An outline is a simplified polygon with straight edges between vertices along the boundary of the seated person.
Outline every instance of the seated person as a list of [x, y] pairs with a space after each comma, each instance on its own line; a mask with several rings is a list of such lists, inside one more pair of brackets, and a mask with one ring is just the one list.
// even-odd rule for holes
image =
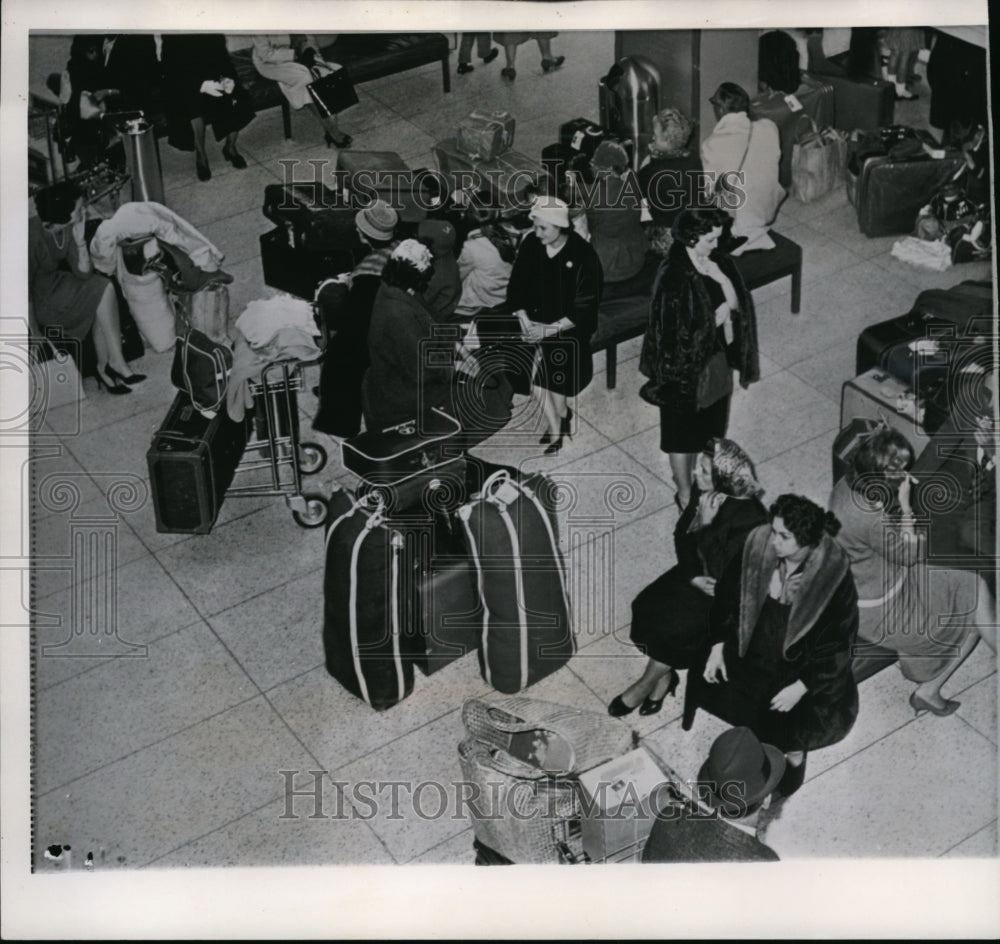
[[462, 287], [460, 273], [454, 251], [456, 240], [455, 226], [444, 220], [430, 219], [419, 222], [417, 237], [431, 249], [434, 271], [424, 295], [424, 299], [436, 322], [443, 323], [456, 320], [454, 314], [461, 296]]
[[941, 716], [954, 712], [961, 703], [944, 699], [940, 688], [969, 655], [981, 636], [994, 648], [995, 614], [991, 594], [983, 582], [954, 570], [927, 566], [925, 536], [917, 532], [910, 494], [915, 479], [907, 471], [913, 464], [913, 448], [900, 432], [890, 428], [878, 430], [861, 443], [846, 475], [833, 489], [829, 507], [843, 525], [836, 539], [848, 554], [859, 597], [859, 638], [898, 653], [903, 676], [918, 683], [909, 700], [915, 712], [928, 711]]
[[38, 216], [29, 220], [29, 295], [33, 319], [40, 328], [59, 328], [63, 337], [82, 341], [91, 331], [97, 356], [97, 379], [100, 386], [113, 394], [128, 394], [131, 386], [145, 380], [145, 375], [133, 373], [123, 357], [117, 295], [110, 279], [95, 271], [85, 235], [86, 214], [82, 192], [73, 182], [65, 181], [38, 191], [34, 197]]
[[794, 94], [799, 88], [801, 81], [801, 69], [799, 59], [799, 50], [794, 37], [784, 30], [770, 30], [760, 36], [758, 47], [758, 87], [760, 92], [778, 92], [786, 94]]
[[[997, 368], [995, 363], [985, 363], [987, 358], [992, 359], [992, 351], [984, 346], [981, 363], [968, 364], [958, 374], [949, 417], [934, 434], [911, 470], [917, 480], [917, 509], [930, 517], [928, 559], [951, 558], [950, 566], [978, 570], [996, 594], [996, 522], [997, 518], [996, 485], [997, 430], [994, 421], [997, 392]], [[941, 502], [941, 494], [949, 495], [950, 501]]]
[[667, 694], [673, 694], [678, 682], [677, 669], [687, 669], [702, 653], [708, 638], [708, 621], [716, 582], [734, 558], [741, 554], [748, 532], [767, 521], [767, 515], [759, 497], [762, 493], [752, 461], [737, 444], [728, 439], [711, 439], [696, 461], [691, 499], [679, 518], [674, 534], [677, 564], [641, 591], [632, 604], [631, 641], [649, 657], [643, 675], [609, 704], [608, 711], [615, 718], [629, 714], [638, 706], [641, 715], [658, 713]]
[[454, 416], [451, 392], [455, 368], [446, 351], [450, 349], [453, 357], [454, 343], [442, 342], [442, 350], [429, 357], [428, 344], [434, 336], [434, 320], [423, 297], [433, 274], [433, 264], [430, 250], [418, 240], [406, 239], [394, 248], [382, 274], [382, 281], [375, 299], [368, 338], [370, 365], [365, 375], [362, 388], [364, 420], [368, 431], [379, 431], [416, 419], [437, 407]]
[[381, 276], [395, 244], [395, 230], [399, 222], [397, 212], [385, 202], [376, 201], [372, 206], [359, 210], [355, 216], [355, 226], [360, 241], [369, 250], [349, 274], [319, 288], [317, 301], [332, 337], [322, 362], [318, 392], [320, 403], [312, 428], [334, 436], [349, 437], [360, 432], [362, 413], [361, 385], [369, 364], [368, 335], [375, 298], [381, 284]]
[[750, 100], [746, 91], [733, 83], [723, 82], [710, 100], [718, 120], [712, 132], [701, 145], [701, 154], [704, 170], [707, 174], [706, 198], [717, 197], [720, 206], [733, 215], [732, 237], [746, 241], [730, 251], [732, 255], [753, 250], [774, 248], [774, 243], [767, 231], [777, 214], [778, 209], [786, 194], [778, 179], [781, 150], [778, 128], [772, 120], [766, 118], [750, 121], [749, 114]]
[[470, 206], [466, 213], [469, 230], [458, 259], [458, 266], [462, 284], [462, 292], [455, 310], [456, 318], [466, 321], [479, 310], [493, 308], [505, 303], [507, 287], [517, 250], [517, 236], [501, 222], [499, 209]]
[[858, 697], [851, 662], [858, 626], [857, 596], [848, 556], [833, 537], [840, 525], [834, 516], [803, 496], [784, 493], [769, 509], [770, 524], [757, 527], [747, 538], [741, 558], [733, 562], [717, 585], [709, 628], [714, 641], [701, 679], [689, 672], [687, 696], [730, 724], [749, 726], [758, 737], [784, 751], [788, 766], [778, 791], [787, 798], [803, 784], [808, 751], [837, 743], [849, 734], [858, 713]]
[[688, 803], [679, 807], [676, 816], [673, 810], [661, 809], [643, 851], [642, 862], [778, 861], [778, 855], [757, 837], [759, 814], [770, 805], [771, 797], [785, 774], [786, 762], [782, 751], [769, 744], [762, 744], [748, 727], [735, 727], [722, 733], [713, 743], [707, 759], [700, 769], [696, 783], [698, 798], [711, 809], [701, 810]]
[[606, 283], [620, 282], [637, 275], [644, 265], [648, 246], [642, 227], [640, 200], [634, 191], [626, 192], [626, 176], [631, 168], [625, 147], [614, 141], [605, 140], [598, 145], [591, 162], [594, 178], [590, 189], [594, 197], [588, 201], [586, 213], [591, 242], [600, 260]]
[[698, 177], [703, 168], [697, 151], [688, 148], [694, 124], [675, 108], [664, 108], [653, 117], [653, 138], [649, 146], [649, 155], [639, 170], [637, 177], [644, 201], [644, 210], [654, 227], [669, 239], [669, 230], [677, 214], [686, 207], [695, 205], [701, 195]]

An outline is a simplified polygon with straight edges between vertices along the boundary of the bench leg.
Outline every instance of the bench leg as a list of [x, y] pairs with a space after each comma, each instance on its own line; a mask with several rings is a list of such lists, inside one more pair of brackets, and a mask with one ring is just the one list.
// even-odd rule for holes
[[792, 271], [791, 312], [797, 315], [800, 311], [802, 270], [801, 263]]
[[284, 136], [286, 140], [292, 138], [290, 107], [287, 100], [282, 100], [281, 107]]
[[444, 93], [449, 93], [451, 89], [450, 68], [450, 53], [442, 57], [441, 61], [442, 65], [443, 89]]
[[616, 388], [617, 372], [617, 345], [610, 345], [606, 350], [606, 379], [607, 389], [612, 390]]

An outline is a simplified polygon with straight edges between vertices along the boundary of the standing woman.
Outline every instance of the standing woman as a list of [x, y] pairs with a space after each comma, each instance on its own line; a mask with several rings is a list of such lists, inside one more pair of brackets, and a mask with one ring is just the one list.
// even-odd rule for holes
[[223, 141], [222, 155], [236, 169], [246, 169], [246, 161], [236, 148], [238, 133], [256, 116], [247, 92], [237, 81], [236, 71], [230, 59], [224, 34], [166, 34], [162, 38], [161, 59], [164, 76], [164, 90], [169, 120], [169, 143], [178, 149], [196, 152], [196, 170], [199, 180], [210, 180], [211, 172], [205, 146], [206, 125], [211, 125], [216, 141]]
[[640, 372], [649, 379], [640, 392], [644, 399], [660, 408], [660, 449], [667, 452], [676, 489], [675, 501], [682, 510], [689, 504], [694, 463], [706, 440], [726, 435], [732, 386], [731, 368], [737, 370], [743, 388], [760, 379], [755, 312], [752, 299], [732, 259], [717, 248], [728, 214], [713, 208], [686, 210], [677, 215], [672, 228], [674, 241], [658, 272], [653, 288], [648, 325], [640, 358]]
[[848, 556], [833, 538], [840, 526], [836, 518], [805, 497], [785, 493], [769, 508], [770, 524], [758, 527], [748, 536], [741, 558], [734, 561], [718, 584], [710, 621], [713, 642], [701, 680], [689, 674], [688, 694], [729, 724], [747, 726], [760, 738], [784, 751], [788, 763], [778, 791], [786, 797], [799, 788], [804, 780], [807, 751], [840, 742], [850, 732], [858, 712], [857, 689], [850, 664], [858, 627], [857, 595]]
[[555, 197], [538, 197], [529, 214], [534, 229], [523, 239], [512, 270], [507, 290], [507, 304], [522, 321], [526, 340], [539, 346], [540, 358], [532, 380], [532, 393], [541, 405], [548, 426], [539, 443], [546, 446], [545, 455], [553, 455], [561, 450], [564, 437], [571, 436], [572, 411], [567, 405], [567, 397], [575, 396], [589, 384], [594, 373], [590, 341], [596, 329], [603, 279], [600, 262], [592, 246], [572, 230], [567, 203]]
[[276, 81], [292, 107], [297, 110], [307, 106], [324, 128], [326, 145], [344, 149], [350, 147], [353, 138], [339, 129], [337, 115], [324, 115], [313, 101], [307, 88], [315, 79], [312, 69], [322, 72], [334, 72], [338, 67], [324, 61], [319, 54], [319, 45], [314, 36], [305, 36], [303, 44], [293, 44], [293, 36], [286, 35], [258, 35], [253, 37], [253, 47], [252, 60], [257, 71], [266, 78]]

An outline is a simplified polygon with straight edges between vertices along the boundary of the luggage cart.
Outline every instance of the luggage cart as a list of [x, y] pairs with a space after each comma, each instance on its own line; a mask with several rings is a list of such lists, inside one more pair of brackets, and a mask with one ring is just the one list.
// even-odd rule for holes
[[319, 492], [305, 492], [302, 486], [302, 476], [316, 474], [323, 469], [328, 459], [326, 450], [318, 443], [300, 441], [300, 420], [298, 410], [298, 392], [303, 389], [303, 369], [319, 361], [283, 360], [266, 365], [258, 382], [250, 381], [250, 391], [254, 399], [254, 417], [255, 435], [247, 444], [243, 460], [236, 470], [236, 475], [269, 470], [270, 481], [231, 486], [226, 497], [284, 496], [295, 522], [303, 528], [315, 528], [325, 524], [329, 511], [327, 498]]

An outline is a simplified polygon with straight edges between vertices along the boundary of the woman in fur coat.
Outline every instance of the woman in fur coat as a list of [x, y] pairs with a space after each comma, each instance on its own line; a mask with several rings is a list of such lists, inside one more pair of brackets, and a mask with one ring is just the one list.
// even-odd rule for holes
[[[686, 210], [677, 215], [673, 225], [674, 242], [657, 275], [650, 304], [649, 320], [640, 358], [640, 372], [650, 380], [640, 391], [644, 399], [660, 407], [661, 426], [660, 449], [668, 455], [676, 489], [675, 501], [682, 510], [689, 504], [695, 459], [710, 438], [726, 436], [732, 381], [730, 368], [737, 370], [743, 388], [760, 377], [755, 313], [752, 298], [731, 258], [717, 248], [728, 215], [715, 208]], [[718, 367], [720, 351], [727, 365], [707, 384], [698, 382], [714, 357]]]

